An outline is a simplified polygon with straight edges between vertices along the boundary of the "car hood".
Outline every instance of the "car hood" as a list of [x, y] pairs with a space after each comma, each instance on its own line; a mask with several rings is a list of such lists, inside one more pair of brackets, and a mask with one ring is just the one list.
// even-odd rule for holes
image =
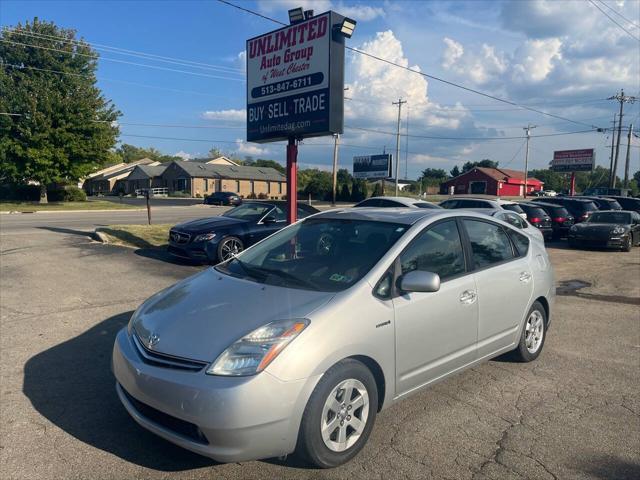
[[186, 232], [191, 232], [212, 231], [224, 227], [245, 223], [247, 222], [246, 220], [236, 219], [223, 216], [218, 216], [216, 217], [204, 218], [181, 223], [174, 226], [173, 229]]
[[151, 297], [135, 312], [134, 328], [145, 347], [153, 334], [158, 342], [152, 347], [153, 351], [187, 359], [212, 362], [227, 348], [237, 340], [254, 330], [272, 321], [284, 319], [303, 318], [330, 300], [335, 293], [292, 289], [258, 283], [221, 274], [212, 267], [186, 279]]

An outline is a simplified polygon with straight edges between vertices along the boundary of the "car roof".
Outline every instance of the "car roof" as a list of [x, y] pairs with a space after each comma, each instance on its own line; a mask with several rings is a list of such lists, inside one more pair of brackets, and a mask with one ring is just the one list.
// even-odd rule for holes
[[493, 216], [498, 213], [505, 214], [510, 213], [514, 215], [518, 215], [519, 214], [506, 210], [502, 209], [490, 208], [464, 208], [462, 209], [455, 209], [458, 211], [469, 211], [486, 215]]
[[363, 207], [359, 208], [348, 208], [331, 210], [322, 212], [312, 218], [342, 219], [385, 222], [411, 225], [424, 218], [448, 213], [451, 214], [455, 211], [440, 209], [410, 209], [399, 207]]

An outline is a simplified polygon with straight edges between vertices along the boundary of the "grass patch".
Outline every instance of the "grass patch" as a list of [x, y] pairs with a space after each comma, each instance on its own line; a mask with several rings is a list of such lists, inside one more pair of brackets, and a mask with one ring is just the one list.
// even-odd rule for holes
[[165, 248], [168, 242], [169, 229], [171, 228], [172, 224], [160, 224], [156, 225], [112, 225], [96, 229], [108, 237], [110, 243], [137, 248]]
[[45, 204], [40, 204], [37, 202], [10, 202], [0, 201], [0, 211], [14, 211], [25, 212], [48, 211], [86, 210], [120, 210], [124, 209], [141, 208], [135, 206], [100, 200], [91, 201], [77, 202], [53, 202]]

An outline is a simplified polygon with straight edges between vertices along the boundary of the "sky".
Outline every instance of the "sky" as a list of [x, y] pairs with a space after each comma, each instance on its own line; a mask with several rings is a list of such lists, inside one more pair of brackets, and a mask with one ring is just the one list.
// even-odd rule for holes
[[[450, 168], [489, 157], [507, 168], [524, 169], [525, 145], [523, 126], [532, 125], [528, 168], [547, 168], [555, 149], [596, 148], [596, 164], [609, 166], [610, 131], [544, 136], [610, 127], [620, 104], [606, 99], [624, 88], [626, 94], [639, 97], [635, 104], [626, 104], [623, 125], [633, 124], [640, 130], [640, 1], [602, 0], [460, 1], [230, 0], [237, 5], [287, 23], [287, 10], [301, 5], [318, 13], [331, 9], [357, 20], [356, 30], [347, 45], [435, 77], [577, 122], [572, 122], [519, 108], [347, 51], [346, 60], [345, 128], [339, 152], [339, 166], [351, 169], [353, 156], [395, 152], [397, 108], [391, 104], [401, 98], [407, 101], [402, 111], [401, 139], [400, 176], [415, 179], [424, 168]], [[50, 1], [0, 0], [0, 27], [11, 27], [37, 17], [74, 30], [100, 53], [97, 81], [104, 94], [120, 111], [120, 141], [188, 158], [203, 157], [213, 147], [232, 154], [285, 161], [284, 143], [245, 143], [245, 40], [280, 27], [275, 23], [216, 1]], [[299, 148], [299, 167], [331, 169], [334, 139], [322, 137], [303, 141]], [[631, 149], [631, 173], [640, 169], [640, 141], [636, 138]], [[623, 175], [626, 135], [620, 153], [618, 175]]]

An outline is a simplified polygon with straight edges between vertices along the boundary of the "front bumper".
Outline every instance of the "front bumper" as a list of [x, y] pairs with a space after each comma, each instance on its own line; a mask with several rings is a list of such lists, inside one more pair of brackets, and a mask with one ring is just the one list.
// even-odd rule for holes
[[576, 235], [570, 232], [567, 239], [579, 246], [597, 248], [605, 248], [618, 249], [622, 248], [627, 240], [627, 235], [624, 235], [615, 237], [601, 238], [587, 237], [579, 235]]
[[196, 261], [201, 262], [207, 262], [208, 260], [207, 254], [205, 250], [205, 242], [200, 242], [197, 244], [193, 244], [181, 245], [170, 243], [167, 249], [169, 253], [173, 255], [184, 259]]
[[185, 371], [148, 364], [142, 359], [125, 327], [117, 336], [113, 352], [113, 371], [117, 380], [116, 389], [121, 402], [135, 421], [148, 430], [177, 445], [220, 462], [234, 462], [281, 456], [294, 451], [303, 410], [310, 394], [320, 377], [284, 382], [266, 372], [251, 377], [223, 377], [207, 375], [203, 371]]

